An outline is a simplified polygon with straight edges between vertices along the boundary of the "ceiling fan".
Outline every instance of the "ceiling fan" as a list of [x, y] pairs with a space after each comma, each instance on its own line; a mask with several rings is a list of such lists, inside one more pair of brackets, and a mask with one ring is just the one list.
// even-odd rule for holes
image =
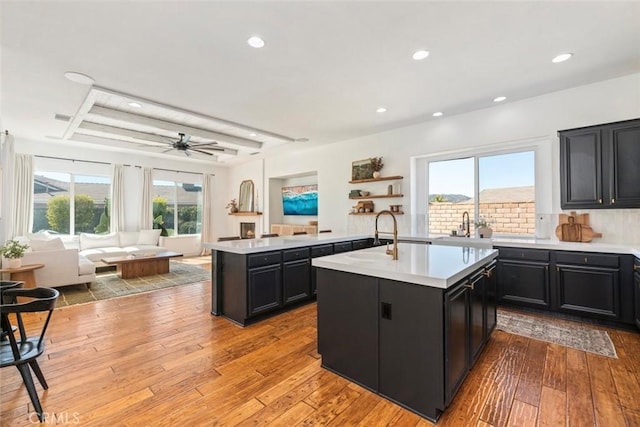
[[175, 150], [182, 151], [188, 156], [192, 156], [191, 155], [190, 151], [193, 151], [211, 156], [215, 154], [208, 151], [220, 151], [224, 153], [225, 149], [221, 147], [212, 147], [218, 144], [217, 142], [212, 142], [198, 143], [194, 144], [189, 142], [191, 136], [184, 133], [179, 133], [179, 140], [175, 141], [167, 142], [171, 147], [162, 152], [165, 153], [175, 149]]

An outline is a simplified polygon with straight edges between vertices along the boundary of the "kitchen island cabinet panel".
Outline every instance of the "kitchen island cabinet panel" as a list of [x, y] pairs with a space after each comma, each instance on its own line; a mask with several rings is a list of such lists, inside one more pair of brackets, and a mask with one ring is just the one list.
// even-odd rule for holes
[[409, 407], [420, 413], [427, 414], [433, 409], [428, 407], [428, 402], [443, 401], [442, 391], [432, 387], [425, 387], [429, 382], [443, 384], [443, 372], [437, 368], [443, 366], [443, 352], [436, 350], [442, 338], [442, 327], [438, 322], [434, 322], [432, 318], [443, 318], [443, 308], [441, 291], [431, 288], [384, 279], [379, 280], [380, 303], [379, 393], [392, 400]]
[[247, 272], [248, 278], [248, 291], [249, 316], [254, 316], [258, 314], [278, 308], [282, 306], [282, 295], [281, 274], [282, 270], [280, 264], [266, 266], [249, 269]]
[[[318, 331], [334, 331], [329, 334], [318, 334], [318, 351], [322, 356], [323, 365], [334, 371], [339, 372], [353, 381], [372, 390], [378, 390], [378, 315], [378, 282], [376, 278], [324, 269], [317, 269], [318, 297], [318, 305], [328, 309], [318, 311]], [[333, 286], [338, 282], [341, 286]]]
[[559, 299], [558, 310], [564, 312], [608, 317], [616, 319], [620, 317], [620, 305], [619, 294], [620, 286], [619, 273], [617, 269], [563, 265], [557, 265], [557, 275], [556, 282], [558, 287]]
[[549, 264], [540, 262], [516, 261], [508, 259], [500, 259], [498, 262], [498, 276], [499, 298], [500, 302], [507, 302], [520, 305], [549, 308], [551, 307], [549, 284]]

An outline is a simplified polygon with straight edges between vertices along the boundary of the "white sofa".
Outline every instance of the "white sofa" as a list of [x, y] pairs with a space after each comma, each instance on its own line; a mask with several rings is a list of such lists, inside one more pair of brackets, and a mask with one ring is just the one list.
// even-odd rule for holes
[[34, 270], [36, 285], [40, 287], [53, 287], [80, 284], [85, 284], [89, 285], [96, 280], [96, 267], [93, 262], [79, 254], [77, 249], [67, 249], [60, 238], [40, 239], [23, 239], [21, 240], [29, 245], [29, 251], [25, 253], [22, 259], [23, 264], [43, 264], [45, 267]]
[[81, 233], [79, 239], [79, 254], [96, 263], [100, 262], [103, 257], [111, 257], [124, 256], [132, 254], [155, 254], [168, 251], [167, 249], [158, 245], [161, 229], [152, 229], [133, 232], [120, 232], [103, 235], [86, 233]]

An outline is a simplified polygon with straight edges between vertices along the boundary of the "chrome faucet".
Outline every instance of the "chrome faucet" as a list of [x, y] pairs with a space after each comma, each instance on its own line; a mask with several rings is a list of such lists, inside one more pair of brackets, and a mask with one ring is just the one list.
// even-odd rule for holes
[[[379, 237], [379, 233], [388, 234], [393, 234], [393, 249], [389, 249], [387, 243], [386, 255], [392, 255], [393, 260], [398, 260], [397, 237], [397, 221], [394, 215], [391, 211], [387, 210], [381, 210], [376, 216], [375, 220], [375, 224], [374, 245], [380, 245]], [[394, 227], [392, 232], [384, 232], [378, 231], [378, 217], [383, 214], [388, 214], [392, 216]]]
[[[469, 215], [468, 211], [464, 211], [462, 217], [462, 227], [466, 237], [470, 237], [470, 224]], [[466, 218], [466, 224], [465, 221], [465, 216]]]

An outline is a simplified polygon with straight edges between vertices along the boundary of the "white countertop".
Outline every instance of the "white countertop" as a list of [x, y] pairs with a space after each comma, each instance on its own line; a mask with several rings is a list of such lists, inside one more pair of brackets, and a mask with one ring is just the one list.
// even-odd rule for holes
[[[640, 245], [621, 245], [602, 243], [595, 241], [587, 243], [566, 242], [550, 239], [497, 237], [489, 239], [453, 237], [439, 235], [433, 236], [426, 235], [404, 236], [400, 235], [398, 239], [419, 243], [426, 243], [430, 242], [434, 245], [469, 246], [480, 248], [490, 248], [494, 246], [557, 250], [627, 254], [630, 254], [640, 258]], [[204, 247], [216, 250], [240, 254], [246, 254], [331, 243], [369, 238], [373, 238], [373, 233], [369, 235], [358, 235], [334, 233], [322, 233], [315, 235], [284, 236], [273, 238], [267, 238], [245, 239], [233, 241], [210, 243], [205, 243]], [[380, 238], [389, 238], [386, 234]]]
[[264, 252], [274, 250], [289, 249], [299, 247], [318, 245], [363, 239], [374, 237], [371, 235], [358, 235], [334, 233], [321, 233], [314, 235], [310, 234], [304, 235], [274, 237], [270, 238], [265, 238], [245, 239], [211, 243], [204, 243], [204, 247], [210, 249], [239, 254], [247, 254]]
[[382, 246], [316, 258], [311, 261], [313, 266], [346, 272], [435, 287], [446, 289], [498, 256], [498, 251], [490, 248], [486, 248], [400, 243], [398, 247], [398, 260], [392, 260], [391, 256], [385, 254], [386, 247]]

